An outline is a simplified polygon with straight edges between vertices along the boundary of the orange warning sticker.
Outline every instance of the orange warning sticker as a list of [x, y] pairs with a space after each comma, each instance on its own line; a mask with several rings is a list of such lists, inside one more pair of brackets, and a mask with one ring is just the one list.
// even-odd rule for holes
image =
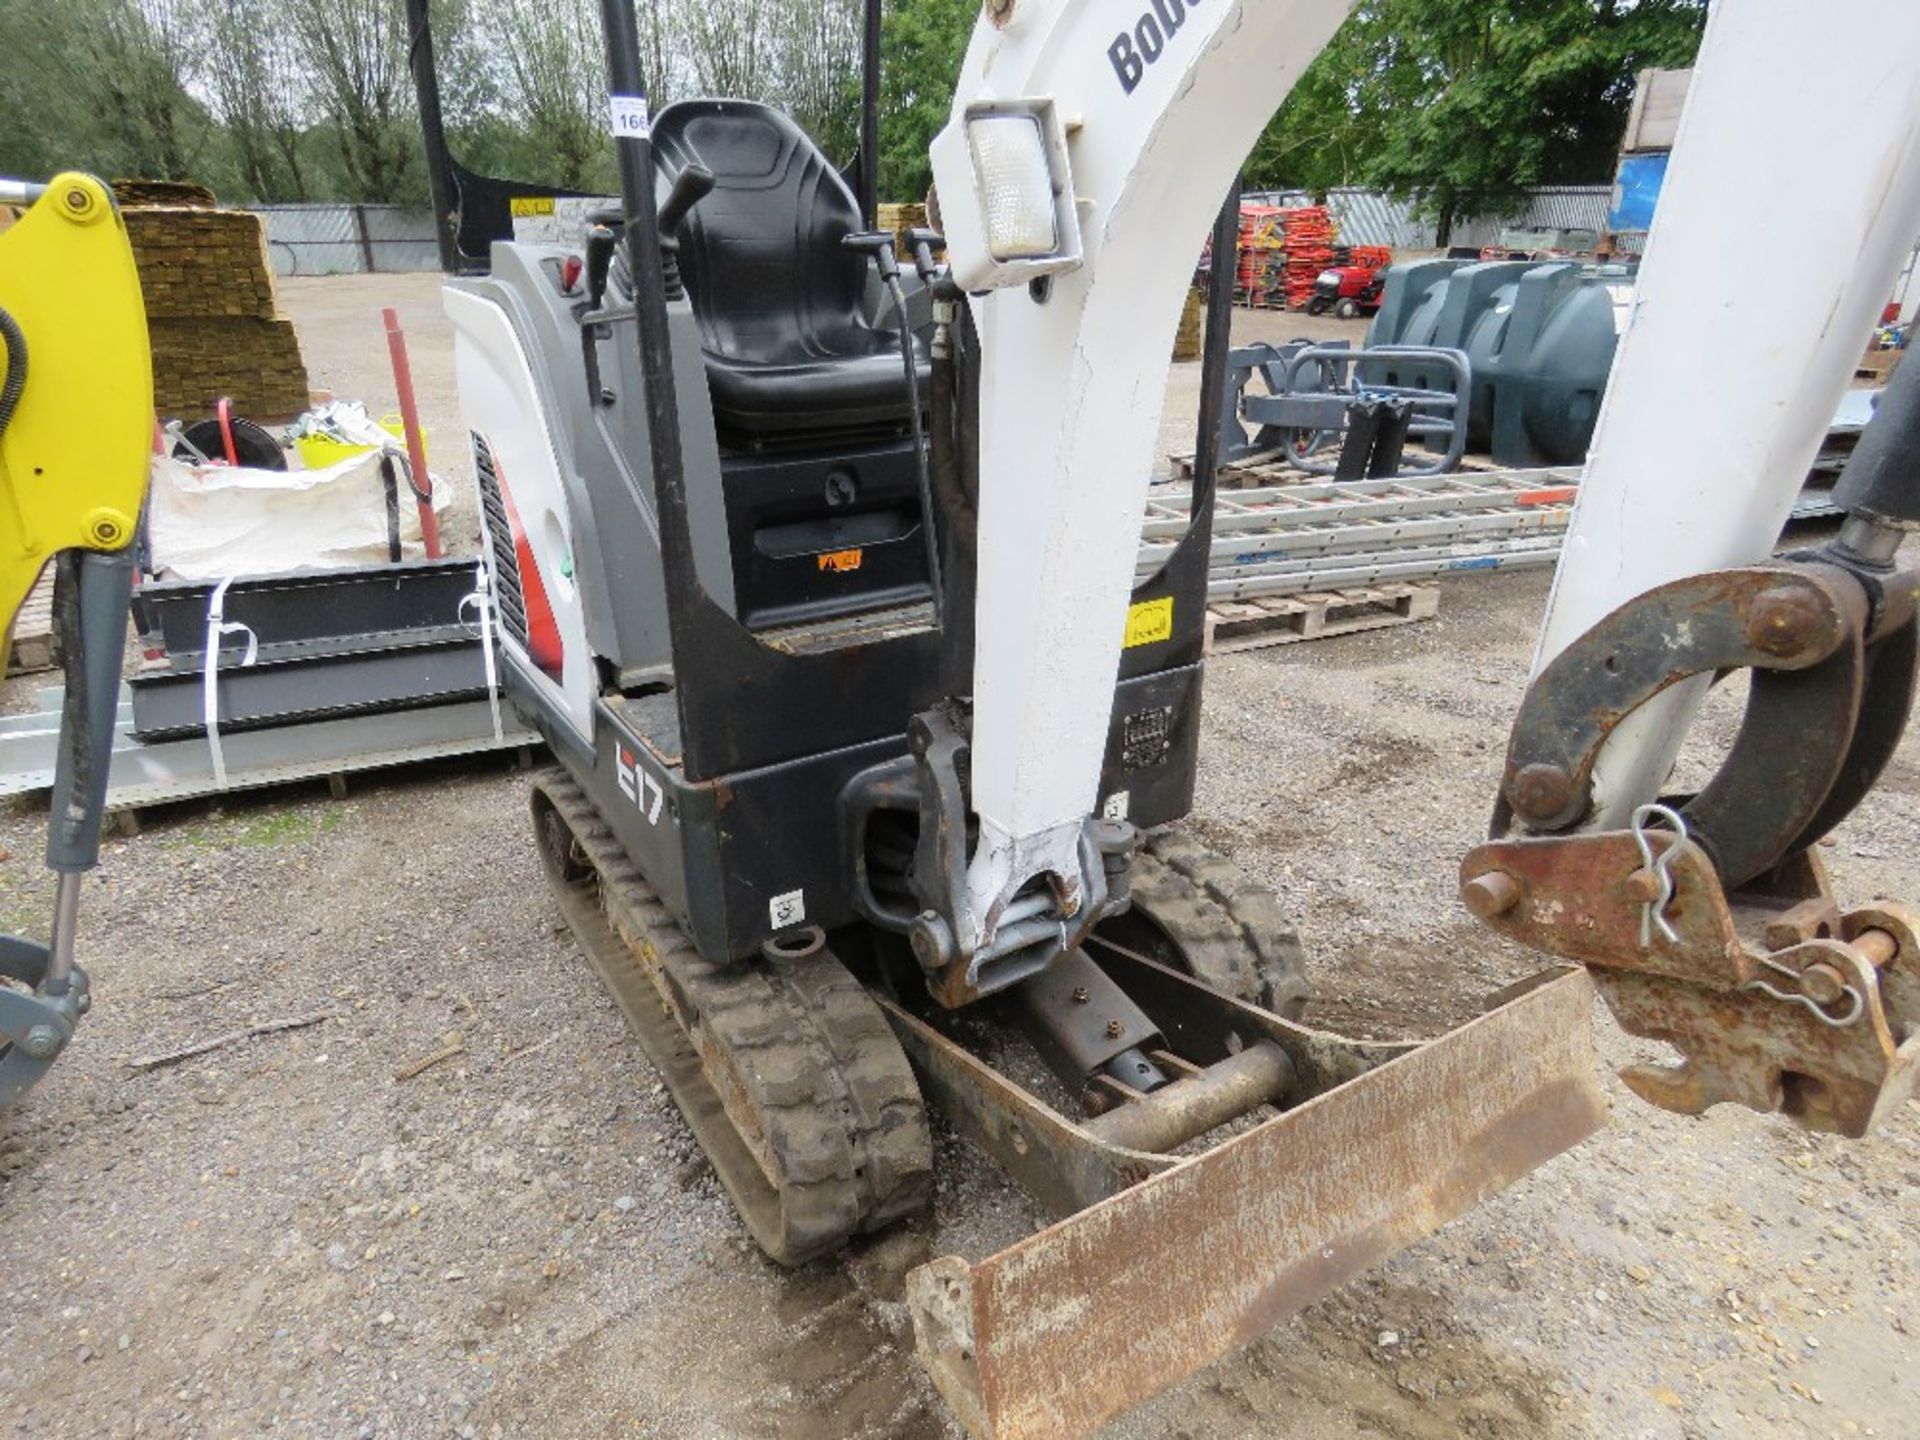
[[863, 549], [852, 549], [821, 554], [816, 557], [819, 571], [844, 573], [860, 569], [863, 558]]

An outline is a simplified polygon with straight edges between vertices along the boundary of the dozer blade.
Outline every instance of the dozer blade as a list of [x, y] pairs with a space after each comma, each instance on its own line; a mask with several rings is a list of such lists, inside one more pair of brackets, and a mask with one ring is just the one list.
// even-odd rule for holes
[[1592, 984], [1582, 970], [1549, 980], [1475, 1020], [974, 1264], [953, 1256], [937, 1259], [910, 1274], [907, 1290], [921, 1359], [969, 1433], [984, 1440], [1058, 1440], [1083, 1434], [1257, 1338], [1339, 1285], [1464, 1212], [1600, 1128], [1606, 1117], [1591, 1045]]

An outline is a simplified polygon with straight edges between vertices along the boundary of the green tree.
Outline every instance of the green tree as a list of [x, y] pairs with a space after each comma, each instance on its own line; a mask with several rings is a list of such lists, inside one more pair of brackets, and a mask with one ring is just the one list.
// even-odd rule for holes
[[426, 194], [423, 168], [413, 161], [419, 144], [403, 6], [395, 0], [302, 0], [288, 7], [289, 30], [312, 73], [314, 104], [334, 138], [345, 182], [345, 198], [354, 201], [420, 203]]
[[0, 4], [0, 36], [8, 52], [8, 80], [0, 89], [0, 173], [37, 179], [64, 168], [87, 169], [104, 175], [181, 179], [208, 172], [224, 174], [223, 135], [189, 87], [195, 55], [185, 0], [73, 0], [55, 7], [29, 0], [7, 0]]
[[205, 84], [225, 132], [241, 187], [256, 202], [301, 201], [308, 198], [307, 168], [301, 145], [303, 129], [299, 112], [301, 60], [287, 42], [281, 0], [200, 0], [197, 20], [202, 53], [218, 60], [205, 66]]
[[883, 12], [879, 131], [878, 187], [881, 199], [905, 203], [923, 199], [932, 183], [928, 146], [947, 120], [960, 65], [980, 7], [977, 0], [890, 0]]
[[1610, 177], [1638, 69], [1689, 65], [1695, 56], [1706, 13], [1706, 0], [1365, 0], [1308, 71], [1257, 146], [1248, 169], [1254, 184], [1322, 190], [1336, 184], [1375, 184], [1411, 201], [1446, 231], [1456, 216], [1511, 213], [1523, 204], [1526, 187], [1542, 184], [1605, 182]]
[[80, 120], [48, 58], [56, 53], [57, 21], [40, 0], [0, 0], [0, 35], [4, 35], [12, 61], [6, 83], [0, 85], [0, 174], [10, 178], [43, 179], [63, 168], [86, 165], [88, 156], [76, 152], [71, 125]]
[[607, 131], [605, 72], [597, 9], [586, 0], [493, 0], [486, 14], [486, 42], [498, 61], [498, 94], [493, 107], [524, 139], [528, 163], [537, 163], [539, 179], [572, 189], [607, 189], [616, 184], [612, 143]]

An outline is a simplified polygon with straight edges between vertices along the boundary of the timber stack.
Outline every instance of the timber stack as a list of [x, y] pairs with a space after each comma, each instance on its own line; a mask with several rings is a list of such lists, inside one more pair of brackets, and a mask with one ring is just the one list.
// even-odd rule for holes
[[218, 208], [200, 187], [159, 187], [150, 182], [116, 183], [140, 275], [153, 353], [156, 410], [164, 418], [196, 419], [211, 413], [219, 398], [230, 398], [237, 414], [271, 422], [300, 414], [309, 404], [308, 378], [292, 323], [279, 312], [273, 272], [268, 258], [262, 217], [251, 211]]
[[920, 203], [879, 203], [875, 208], [875, 228], [894, 237], [896, 254], [903, 266], [910, 266], [913, 253], [909, 234], [914, 229], [928, 227], [928, 207]]
[[1176, 363], [1201, 359], [1205, 295], [1201, 287], [1197, 284], [1190, 287], [1185, 298], [1173, 350], [1173, 358]]

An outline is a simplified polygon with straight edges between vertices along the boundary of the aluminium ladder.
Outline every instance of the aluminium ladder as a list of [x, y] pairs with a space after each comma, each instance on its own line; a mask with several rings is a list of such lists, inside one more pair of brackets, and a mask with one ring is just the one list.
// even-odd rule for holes
[[[1569, 520], [1579, 475], [1577, 466], [1474, 472], [1340, 482], [1320, 481], [1216, 492], [1208, 594], [1211, 601], [1435, 576], [1454, 572], [1553, 564]], [[1168, 487], [1150, 491], [1139, 559], [1139, 573], [1146, 576], [1166, 560], [1190, 522], [1192, 489]]]

